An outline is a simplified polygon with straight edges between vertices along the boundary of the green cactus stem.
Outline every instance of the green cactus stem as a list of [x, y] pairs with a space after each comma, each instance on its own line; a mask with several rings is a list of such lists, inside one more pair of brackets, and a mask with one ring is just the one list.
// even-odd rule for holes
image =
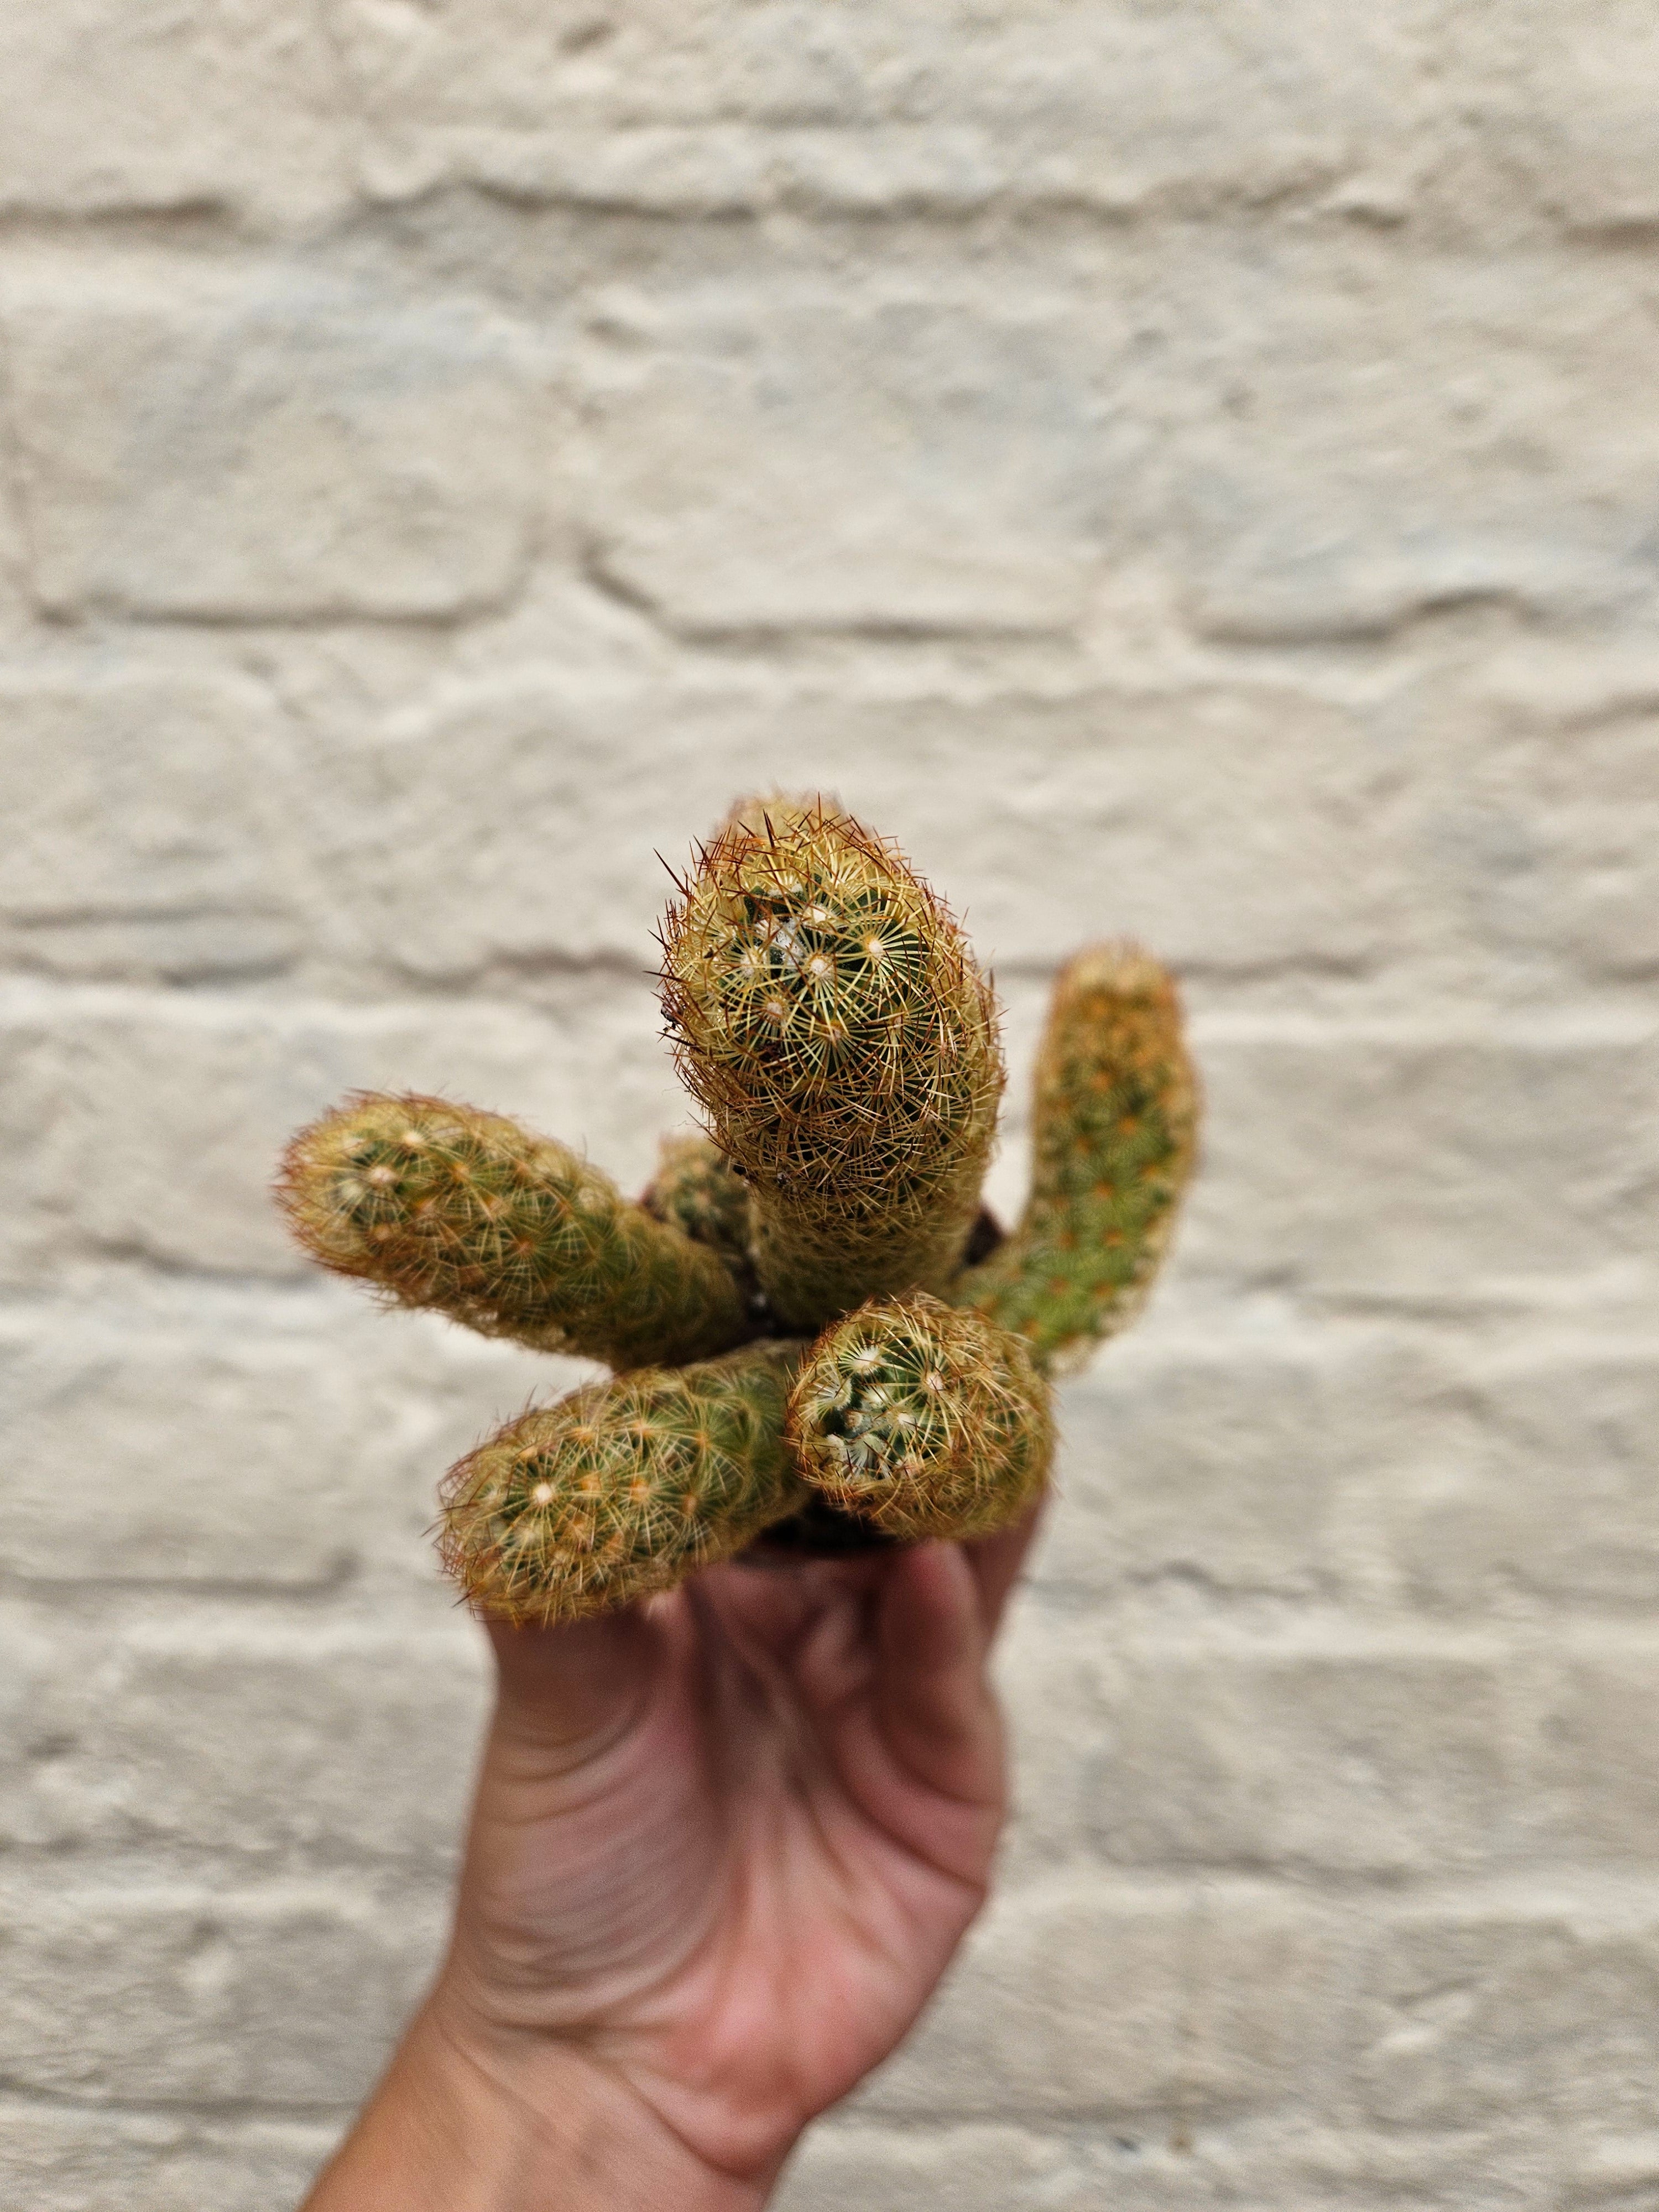
[[783, 1325], [812, 1328], [881, 1292], [947, 1288], [974, 1221], [1003, 1079], [994, 1000], [951, 916], [892, 847], [823, 803], [747, 803], [704, 849], [664, 924], [664, 1006], [682, 1078], [707, 1113], [714, 1139], [752, 1192], [751, 1253], [762, 1290]]
[[441, 1553], [444, 1566], [478, 1611], [517, 1623], [551, 1623], [606, 1612], [672, 1587], [695, 1569], [730, 1556], [797, 1509], [804, 1497], [784, 1437], [787, 1392], [807, 1346], [774, 1340], [750, 1345], [721, 1358], [672, 1370], [645, 1369], [580, 1389], [551, 1407], [523, 1414], [453, 1468], [443, 1487]]
[[284, 1156], [277, 1197], [300, 1243], [326, 1268], [371, 1282], [396, 1304], [437, 1310], [488, 1334], [510, 1337], [541, 1349], [599, 1358], [619, 1369], [708, 1358], [750, 1334], [744, 1288], [717, 1252], [625, 1200], [605, 1176], [575, 1153], [499, 1115], [418, 1095], [361, 1094], [299, 1133]]
[[750, 1273], [750, 1206], [749, 1190], [711, 1140], [701, 1134], [676, 1134], [660, 1139], [657, 1173], [639, 1202], [653, 1218], [672, 1224], [694, 1241], [718, 1251], [737, 1272]]
[[1070, 961], [1058, 981], [1035, 1074], [1032, 1188], [1020, 1224], [988, 1259], [960, 1276], [951, 1297], [1022, 1336], [1044, 1365], [1065, 1365], [1133, 1319], [1158, 1267], [1194, 1161], [1198, 1089], [1182, 1037], [1179, 1003], [1171, 978], [1156, 961], [1133, 945], [1105, 945], [1085, 951]]
[[1054, 1441], [1048, 1387], [1024, 1340], [974, 1313], [918, 1292], [901, 1299], [872, 1302], [825, 1332], [812, 1348], [790, 1395], [787, 1431], [801, 1477], [832, 1504], [901, 1540], [979, 1536], [1010, 1524], [1035, 1499], [1047, 1478]]

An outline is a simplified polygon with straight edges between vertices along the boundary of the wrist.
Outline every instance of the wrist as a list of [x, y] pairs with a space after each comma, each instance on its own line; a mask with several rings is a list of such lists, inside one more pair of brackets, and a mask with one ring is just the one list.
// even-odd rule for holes
[[556, 2038], [538, 2041], [532, 2053], [494, 2049], [458, 2027], [439, 1989], [423, 2005], [356, 2129], [320, 2179], [302, 2212], [761, 2212], [776, 2175], [729, 2175], [702, 2160], [620, 2075]]

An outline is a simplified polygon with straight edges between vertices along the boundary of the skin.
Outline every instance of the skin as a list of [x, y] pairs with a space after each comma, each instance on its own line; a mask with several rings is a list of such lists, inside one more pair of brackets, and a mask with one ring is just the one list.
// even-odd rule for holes
[[936, 1543], [865, 1559], [766, 1570], [725, 1565], [629, 1613], [550, 1631], [491, 1626], [499, 1674], [447, 1961], [380, 2086], [304, 2212], [656, 2212], [763, 2206], [802, 2130], [892, 2051], [917, 2016], [984, 1899], [1006, 1802], [1001, 1723], [986, 1671], [991, 1641], [1031, 1534], [1034, 1516], [1016, 1529], [967, 1547]]

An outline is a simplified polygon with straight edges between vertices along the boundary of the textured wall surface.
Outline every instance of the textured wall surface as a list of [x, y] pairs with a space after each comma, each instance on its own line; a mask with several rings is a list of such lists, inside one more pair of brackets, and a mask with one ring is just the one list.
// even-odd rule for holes
[[[635, 1183], [677, 1103], [646, 975], [662, 872], [745, 785], [821, 783], [893, 833], [967, 913], [1009, 999], [1018, 1088], [1051, 964], [1087, 936], [1133, 929], [1181, 967], [1211, 1099], [1206, 1169], [1148, 1319], [1066, 1394], [1064, 1492], [1006, 1650], [1021, 1806], [996, 1903], [921, 2034], [799, 2157], [787, 2212], [1659, 2208], [1659, 18], [1645, 0], [13, 0], [0, 13], [0, 2203], [24, 2212], [283, 2212], [345, 2120], [434, 1958], [483, 1693], [478, 1639], [438, 1588], [424, 1534], [435, 1476], [493, 1418], [571, 1374], [322, 1283], [283, 1244], [264, 1190], [283, 1136], [350, 1085], [442, 1086], [570, 1135]], [[1003, 1204], [1021, 1188], [1017, 1124], [996, 1171]]]

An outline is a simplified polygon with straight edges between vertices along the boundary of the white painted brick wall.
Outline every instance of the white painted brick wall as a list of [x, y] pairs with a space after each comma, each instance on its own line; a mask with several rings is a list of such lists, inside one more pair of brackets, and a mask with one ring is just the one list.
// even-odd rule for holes
[[[574, 1137], [635, 1182], [677, 1105], [646, 977], [661, 872], [744, 786], [821, 782], [907, 842], [997, 962], [1023, 1060], [1053, 962], [1091, 934], [1139, 931], [1184, 972], [1212, 1107], [1206, 1173], [1146, 1322], [1067, 1393], [1064, 1496], [1009, 1638], [1021, 1806], [994, 1907], [916, 2040], [802, 2152], [787, 2210], [1374, 2212], [1379, 2207], [1629, 2212], [1659, 2206], [1659, 15], [1640, 0], [12, 0], [0, 21], [0, 2203], [37, 2212], [282, 2212], [345, 2119], [434, 1955], [483, 1689], [478, 1642], [436, 1584], [424, 1535], [435, 1475], [491, 1419], [568, 1370], [366, 1305], [297, 1265], [264, 1196], [282, 1137], [350, 1085], [446, 1085]], [[996, 1188], [1018, 1200], [1018, 1123]]]

